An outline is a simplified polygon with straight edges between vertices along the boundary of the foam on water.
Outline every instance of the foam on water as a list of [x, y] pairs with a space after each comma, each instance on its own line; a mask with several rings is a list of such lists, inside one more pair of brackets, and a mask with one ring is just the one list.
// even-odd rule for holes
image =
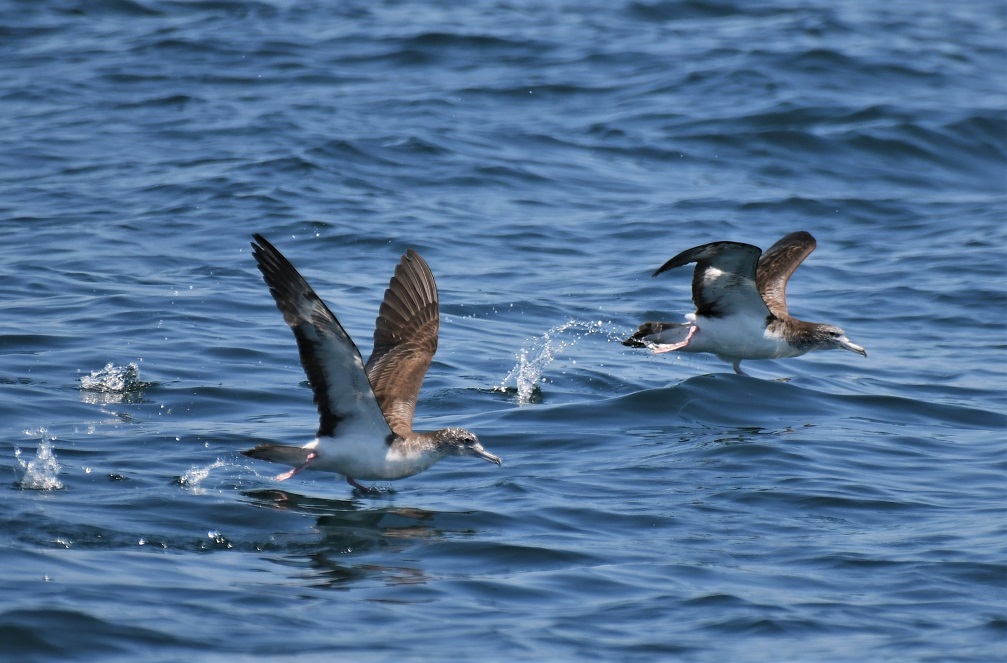
[[18, 484], [22, 489], [37, 490], [57, 490], [64, 487], [58, 476], [61, 468], [53, 452], [52, 443], [55, 439], [44, 427], [37, 429], [24, 431], [26, 435], [39, 438], [39, 443], [34, 458], [25, 459], [20, 448], [15, 448], [15, 457], [21, 469], [23, 475]]

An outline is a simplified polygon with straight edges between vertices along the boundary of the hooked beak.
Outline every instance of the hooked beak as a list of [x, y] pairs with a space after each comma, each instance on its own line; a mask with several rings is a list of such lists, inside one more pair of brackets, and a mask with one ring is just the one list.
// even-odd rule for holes
[[867, 353], [866, 349], [851, 342], [847, 337], [843, 336], [838, 340], [839, 346], [843, 349], [848, 350], [859, 354], [866, 357]]
[[473, 447], [471, 450], [471, 455], [475, 456], [482, 459], [500, 466], [502, 465], [502, 459], [488, 452], [484, 449], [480, 447]]

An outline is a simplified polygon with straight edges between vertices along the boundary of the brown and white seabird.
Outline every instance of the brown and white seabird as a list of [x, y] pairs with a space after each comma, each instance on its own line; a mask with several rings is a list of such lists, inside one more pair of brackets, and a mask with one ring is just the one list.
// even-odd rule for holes
[[412, 422], [419, 391], [438, 344], [439, 306], [435, 279], [423, 258], [411, 248], [403, 255], [388, 286], [377, 317], [372, 354], [365, 365], [357, 347], [329, 309], [287, 259], [261, 235], [254, 234], [253, 254], [279, 309], [295, 336], [303, 366], [321, 418], [315, 440], [302, 446], [262, 444], [242, 454], [294, 467], [276, 478], [283, 481], [303, 470], [329, 471], [343, 475], [351, 486], [365, 492], [371, 491], [356, 480], [393, 480], [417, 474], [447, 456], [474, 456], [500, 465], [502, 459], [486, 451], [472, 432], [459, 428], [446, 428], [430, 432], [412, 431]]
[[866, 350], [850, 341], [842, 329], [833, 325], [807, 322], [789, 316], [786, 301], [786, 285], [792, 274], [816, 247], [816, 241], [809, 232], [799, 231], [786, 235], [764, 253], [756, 246], [734, 242], [717, 242], [691, 248], [672, 258], [654, 272], [653, 277], [671, 269], [695, 262], [691, 294], [697, 310], [685, 316], [687, 322], [645, 322], [634, 335], [622, 343], [631, 347], [650, 347], [656, 353], [675, 351], [713, 353], [721, 359], [732, 363], [735, 373], [745, 375], [739, 366], [744, 359], [768, 359], [800, 356], [810, 351], [842, 348], [866, 356]]

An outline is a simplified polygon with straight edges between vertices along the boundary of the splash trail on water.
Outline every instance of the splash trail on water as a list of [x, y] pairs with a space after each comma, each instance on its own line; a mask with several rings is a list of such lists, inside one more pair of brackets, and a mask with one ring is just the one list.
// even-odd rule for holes
[[571, 347], [586, 336], [602, 333], [607, 333], [610, 339], [619, 339], [613, 330], [606, 330], [606, 323], [599, 321], [584, 322], [575, 320], [571, 320], [563, 324], [550, 329], [540, 336], [527, 341], [516, 355], [517, 363], [494, 390], [503, 392], [516, 391], [517, 402], [522, 405], [538, 402], [541, 398], [541, 385], [544, 381], [545, 370], [552, 364], [561, 352]]

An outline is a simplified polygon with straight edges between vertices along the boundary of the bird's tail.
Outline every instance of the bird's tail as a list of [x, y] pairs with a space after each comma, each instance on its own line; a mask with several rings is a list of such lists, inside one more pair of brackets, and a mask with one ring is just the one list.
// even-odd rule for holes
[[623, 341], [623, 345], [630, 347], [646, 347], [661, 344], [669, 344], [680, 343], [688, 339], [691, 323], [664, 322], [644, 322], [634, 335]]
[[254, 458], [296, 467], [301, 466], [308, 462], [311, 450], [303, 447], [274, 444], [261, 444], [251, 449], [241, 452], [243, 455]]

